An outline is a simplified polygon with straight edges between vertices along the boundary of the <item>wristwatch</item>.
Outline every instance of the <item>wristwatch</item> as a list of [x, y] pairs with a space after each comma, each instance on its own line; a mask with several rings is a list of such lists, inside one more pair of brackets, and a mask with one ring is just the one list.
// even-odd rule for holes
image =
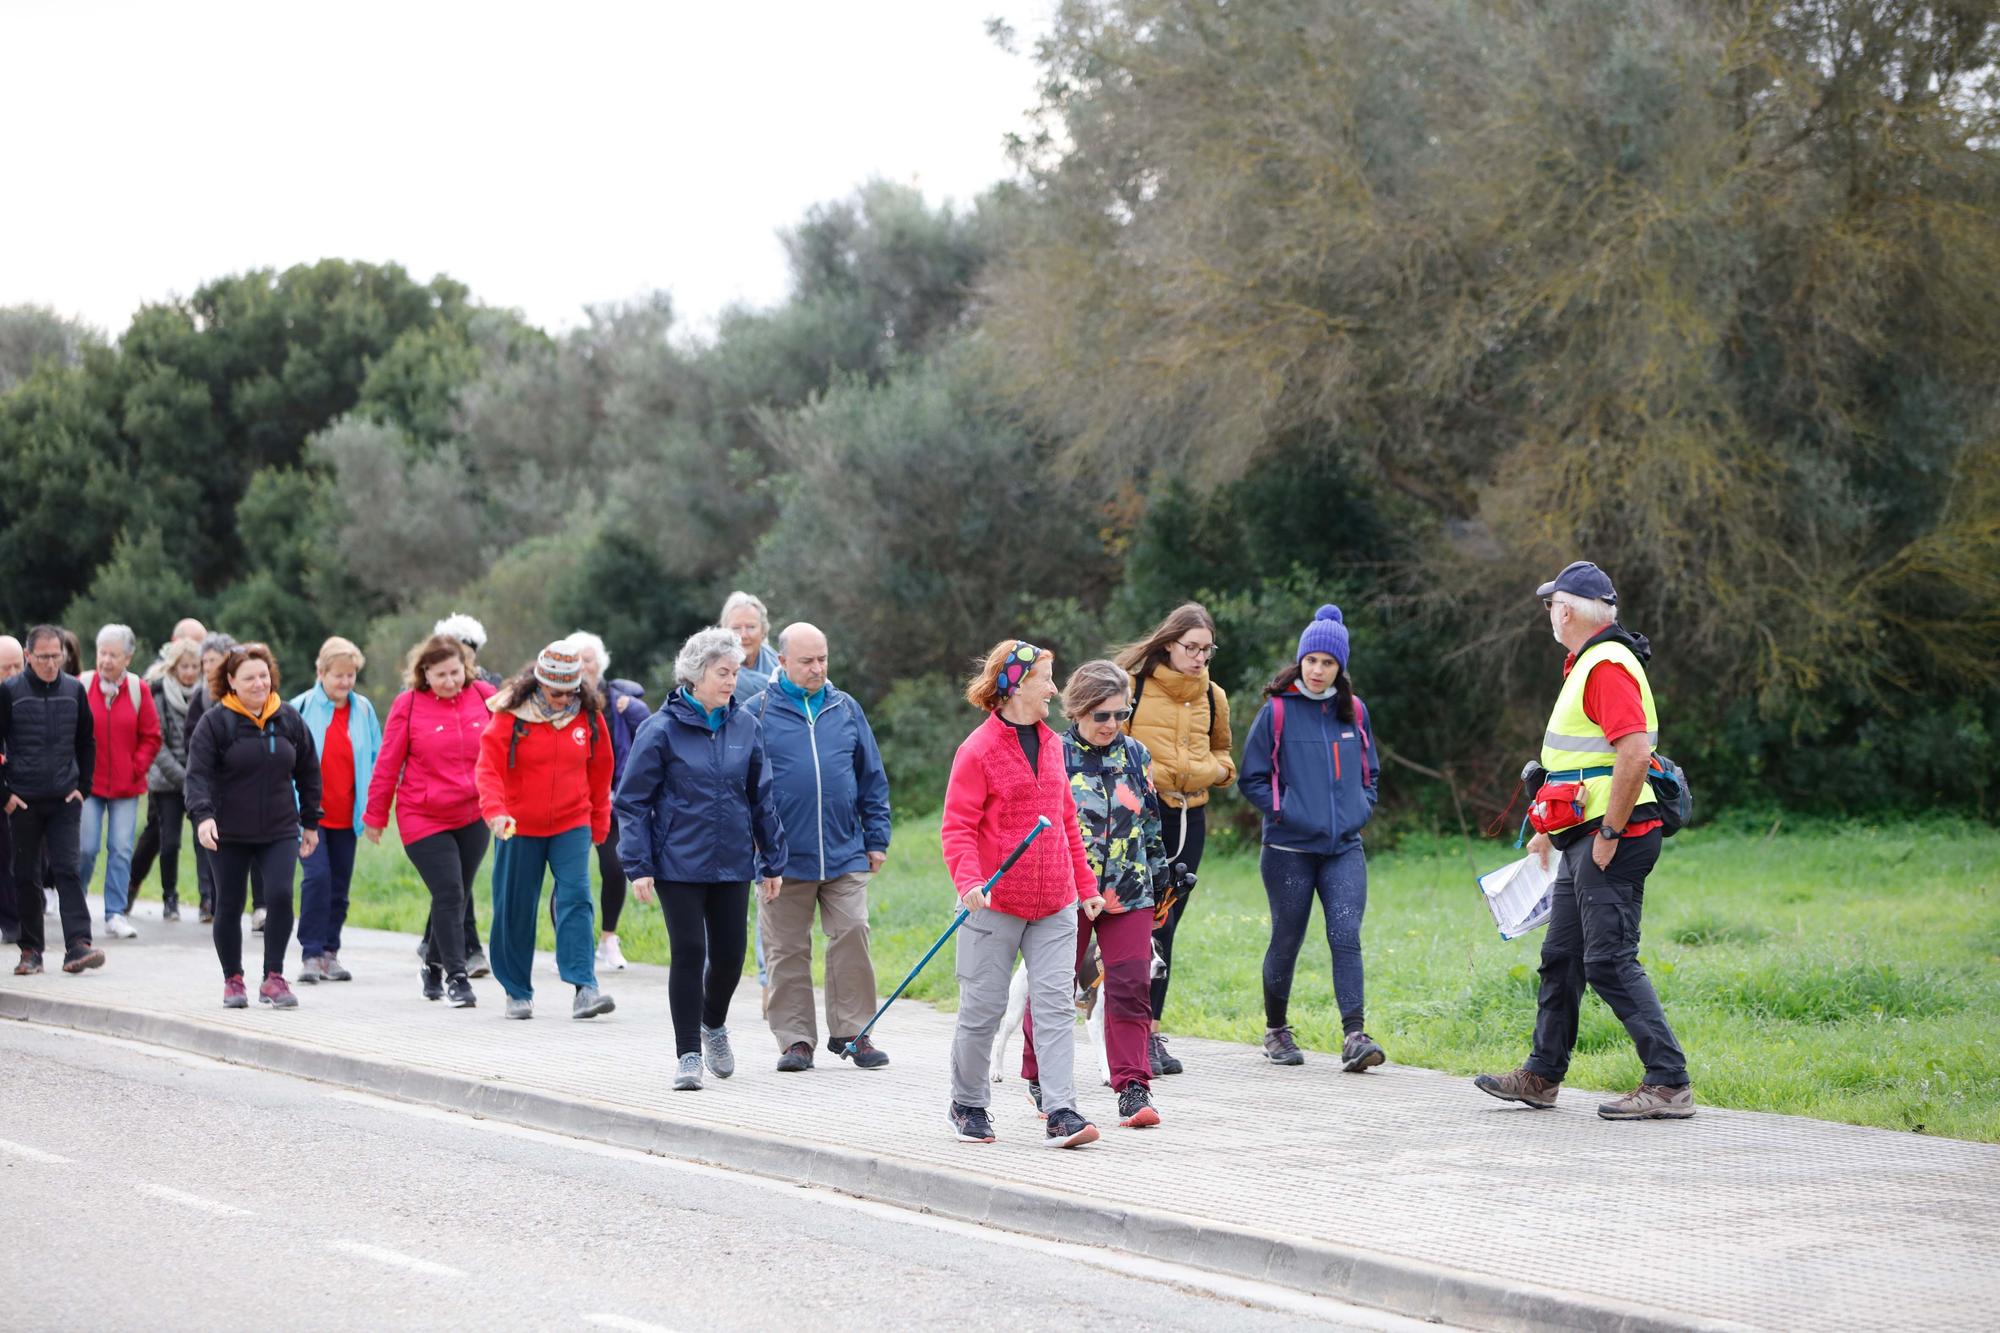
[[1620, 828], [1615, 829], [1607, 824], [1600, 824], [1596, 836], [1609, 840], [1617, 840], [1622, 838], [1624, 834], [1624, 829]]

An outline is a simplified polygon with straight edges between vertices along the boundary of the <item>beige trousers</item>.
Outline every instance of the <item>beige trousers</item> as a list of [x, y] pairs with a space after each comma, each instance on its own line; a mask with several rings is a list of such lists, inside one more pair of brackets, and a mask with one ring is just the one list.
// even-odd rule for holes
[[878, 1002], [869, 946], [870, 933], [867, 918], [867, 874], [855, 872], [824, 881], [785, 878], [776, 900], [759, 903], [759, 919], [769, 980], [766, 1017], [780, 1051], [798, 1041], [818, 1047], [812, 984], [812, 925], [816, 905], [826, 937], [825, 1000], [828, 1037], [850, 1038], [857, 1034], [873, 1015]]

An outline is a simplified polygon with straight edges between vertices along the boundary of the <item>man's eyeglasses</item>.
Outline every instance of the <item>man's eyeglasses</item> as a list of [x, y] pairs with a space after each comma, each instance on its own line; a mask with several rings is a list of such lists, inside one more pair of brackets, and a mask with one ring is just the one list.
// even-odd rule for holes
[[1101, 710], [1092, 712], [1089, 716], [1093, 722], [1100, 724], [1111, 722], [1124, 722], [1132, 716], [1133, 710], [1129, 708], [1117, 710]]
[[62, 652], [52, 654], [44, 653], [31, 654], [29, 660], [49, 664], [62, 662], [66, 657]]
[[1175, 646], [1194, 657], [1203, 660], [1211, 659], [1219, 650], [1219, 644], [1212, 644], [1201, 646], [1194, 645], [1183, 641], [1177, 641]]

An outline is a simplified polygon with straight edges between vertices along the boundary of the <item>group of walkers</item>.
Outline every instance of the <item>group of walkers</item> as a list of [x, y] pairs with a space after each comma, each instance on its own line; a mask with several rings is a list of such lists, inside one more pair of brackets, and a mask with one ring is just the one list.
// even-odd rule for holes
[[[103, 966], [84, 896], [102, 842], [106, 934], [133, 939], [128, 905], [158, 863], [165, 920], [177, 920], [180, 821], [193, 825], [202, 921], [211, 924], [227, 1007], [248, 1007], [241, 920], [247, 906], [264, 937], [258, 1000], [279, 1009], [299, 1004], [286, 978], [295, 864], [300, 865], [300, 983], [349, 981], [338, 955], [360, 837], [379, 842], [391, 819], [431, 903], [419, 952], [422, 997], [470, 1009], [489, 963], [479, 939], [474, 886], [492, 848], [490, 962], [510, 1020], [534, 1017], [533, 950], [546, 882], [560, 977], [579, 1021], [614, 1011], [597, 971], [625, 967], [617, 933], [627, 894], [661, 906], [671, 946], [668, 987], [679, 1091], [735, 1073], [728, 1013], [742, 976], [754, 890], [757, 964], [780, 1073], [812, 1069], [820, 1038], [812, 990], [812, 920], [824, 931], [826, 1047], [872, 1070], [890, 1060], [868, 1037], [878, 995], [869, 951], [868, 884], [888, 857], [892, 826], [887, 772], [861, 704], [831, 683], [828, 638], [805, 621], [772, 634], [763, 602], [740, 592], [674, 658], [674, 688], [655, 710], [637, 681], [606, 678], [612, 657], [600, 637], [578, 630], [503, 681], [478, 667], [484, 627], [454, 614], [410, 650], [385, 722], [355, 686], [366, 659], [342, 637], [321, 646], [311, 687], [285, 703], [273, 653], [183, 621], [142, 682], [128, 671], [136, 641], [121, 624], [99, 631], [94, 670], [79, 673], [68, 632], [46, 624], [0, 642], [0, 834], [0, 926], [20, 947], [17, 977], [43, 971], [43, 886], [58, 893], [67, 973]], [[1234, 782], [1262, 818], [1261, 870], [1272, 919], [1263, 972], [1266, 1059], [1282, 1067], [1303, 1063], [1287, 1006], [1314, 899], [1321, 903], [1343, 1036], [1341, 1068], [1361, 1073], [1386, 1059], [1366, 1030], [1360, 929], [1368, 891], [1362, 833], [1375, 809], [1381, 765], [1368, 713], [1349, 676], [1350, 634], [1338, 607], [1322, 606], [1266, 689], [1237, 766], [1225, 693], [1209, 676], [1219, 646], [1209, 612], [1189, 602], [1114, 657], [1082, 662], [1059, 684], [1054, 654], [1020, 638], [994, 644], [964, 692], [985, 718], [957, 749], [945, 795], [943, 861], [965, 914], [956, 942], [960, 1002], [950, 1061], [950, 1125], [960, 1141], [991, 1142], [989, 1059], [1018, 969], [1028, 997], [1022, 1071], [1049, 1144], [1071, 1148], [1098, 1138], [1076, 1094], [1074, 1034], [1079, 985], [1095, 985], [1120, 1125], [1159, 1125], [1152, 1081], [1183, 1070], [1160, 1031], [1181, 926], [1203, 861], [1209, 794]], [[1658, 739], [1641, 638], [1618, 629], [1609, 579], [1581, 562], [1542, 590], [1557, 635], [1589, 669], [1565, 687], [1544, 751], [1610, 758], [1578, 772], [1577, 820], [1536, 839], [1536, 854], [1561, 853], [1533, 1056], [1521, 1070], [1477, 1080], [1483, 1091], [1534, 1106], [1554, 1105], [1586, 982], [1605, 995], [1640, 1045], [1648, 1081], [1602, 1115], [1632, 1119], [1692, 1114], [1684, 1063], [1637, 958], [1638, 897], [1661, 835], [1640, 758]], [[601, 880], [602, 935], [589, 888], [593, 846]], [[134, 838], [139, 795], [150, 795], [145, 833]], [[1058, 697], [1067, 727], [1059, 734], [1044, 719]], [[1094, 944], [1099, 972], [1081, 975]]]

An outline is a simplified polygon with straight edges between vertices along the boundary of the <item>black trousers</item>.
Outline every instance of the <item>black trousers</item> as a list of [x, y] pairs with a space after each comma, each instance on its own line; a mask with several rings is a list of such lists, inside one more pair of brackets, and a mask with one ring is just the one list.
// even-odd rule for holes
[[79, 873], [81, 803], [55, 798], [31, 800], [7, 817], [13, 848], [13, 870], [21, 947], [39, 954], [45, 951], [44, 902], [41, 872], [45, 858], [51, 881], [58, 894], [66, 950], [75, 951], [92, 943], [90, 916]]
[[13, 864], [11, 820], [0, 814], [0, 929], [9, 941], [17, 939], [19, 921]]
[[163, 902], [177, 902], [179, 854], [185, 817], [184, 795], [178, 791], [148, 794], [146, 823], [135, 844], [131, 865], [129, 901], [136, 901], [139, 889], [158, 858]]
[[677, 1056], [701, 1050], [699, 1026], [720, 1027], [726, 1022], [729, 1006], [742, 975], [747, 936], [747, 910], [750, 887], [748, 883], [658, 883], [657, 888], [670, 940], [669, 999]]
[[[1181, 809], [1162, 804], [1162, 840], [1170, 861], [1182, 862], [1192, 871], [1198, 871], [1205, 845], [1206, 829], [1206, 806]], [[1156, 925], [1153, 937], [1164, 965], [1163, 974], [1151, 981], [1152, 1016], [1156, 1023], [1162, 1017], [1172, 975], [1172, 958], [1175, 935], [1191, 896], [1191, 891], [1181, 893], [1170, 908], [1165, 921]]]
[[1565, 1077], [1577, 1036], [1581, 1002], [1586, 985], [1595, 990], [1629, 1032], [1644, 1066], [1646, 1083], [1672, 1087], [1688, 1083], [1685, 1058], [1670, 1028], [1654, 988], [1638, 959], [1644, 885], [1660, 854], [1662, 834], [1656, 830], [1642, 837], [1621, 840], [1609, 866], [1600, 870], [1591, 857], [1594, 834], [1561, 851], [1540, 966], [1541, 979], [1532, 1053], [1525, 1067], [1543, 1078], [1559, 1082]]
[[450, 977], [466, 972], [467, 936], [465, 926], [472, 889], [490, 842], [490, 830], [483, 820], [476, 819], [466, 825], [425, 837], [407, 845], [406, 854], [431, 895], [431, 910], [424, 938], [428, 958]]
[[213, 939], [225, 979], [242, 973], [242, 918], [253, 879], [261, 879], [259, 903], [267, 912], [263, 939], [263, 974], [282, 973], [293, 926], [294, 871], [299, 861], [299, 843], [294, 837], [273, 842], [257, 844], [222, 841], [211, 855], [217, 891], [217, 908], [213, 925]]

